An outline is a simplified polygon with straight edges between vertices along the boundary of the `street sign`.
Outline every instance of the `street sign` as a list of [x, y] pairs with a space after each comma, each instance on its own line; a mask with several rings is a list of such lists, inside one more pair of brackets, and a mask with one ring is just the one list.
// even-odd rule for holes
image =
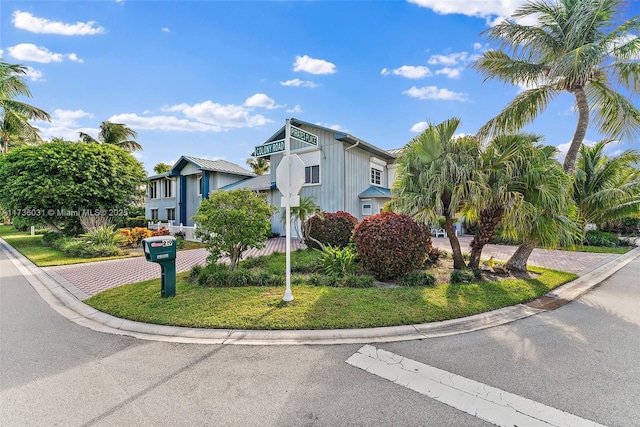
[[263, 157], [271, 155], [280, 152], [285, 151], [285, 140], [274, 141], [266, 144], [260, 145], [255, 147], [254, 153], [255, 157]]
[[276, 169], [276, 185], [283, 196], [281, 202], [282, 207], [285, 207], [286, 199], [287, 197], [289, 200], [289, 206], [299, 206], [299, 197], [297, 197], [298, 193], [304, 184], [305, 178], [305, 165], [298, 155], [292, 153], [292, 155], [284, 157]]
[[294, 126], [290, 126], [291, 137], [299, 141], [312, 145], [317, 146], [318, 144], [318, 137], [315, 135]]

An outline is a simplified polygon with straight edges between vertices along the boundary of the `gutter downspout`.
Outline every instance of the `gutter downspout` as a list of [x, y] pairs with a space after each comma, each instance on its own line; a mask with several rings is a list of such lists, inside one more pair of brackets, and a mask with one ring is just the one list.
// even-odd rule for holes
[[348, 211], [346, 207], [347, 203], [346, 174], [346, 156], [347, 158], [346, 152], [356, 147], [360, 144], [360, 140], [356, 140], [355, 144], [349, 147], [344, 150], [343, 165], [343, 208], [342, 210]]

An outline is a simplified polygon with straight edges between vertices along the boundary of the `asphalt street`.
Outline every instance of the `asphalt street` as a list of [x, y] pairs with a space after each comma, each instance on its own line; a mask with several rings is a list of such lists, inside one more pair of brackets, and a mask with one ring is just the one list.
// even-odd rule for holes
[[[147, 341], [89, 330], [62, 317], [43, 300], [1, 251], [0, 256], [0, 426], [271, 426], [481, 426], [490, 424], [466, 413], [345, 363], [347, 359], [361, 348], [361, 344], [326, 346], [249, 346], [181, 344]], [[490, 329], [447, 337], [376, 345], [377, 347], [590, 420], [609, 426], [634, 426], [640, 418], [640, 367], [637, 362], [640, 341], [640, 258], [635, 259], [592, 292], [554, 311]]]

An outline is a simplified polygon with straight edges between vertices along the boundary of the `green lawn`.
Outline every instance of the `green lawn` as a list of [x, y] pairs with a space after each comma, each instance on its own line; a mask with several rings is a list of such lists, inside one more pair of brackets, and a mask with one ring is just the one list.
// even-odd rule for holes
[[178, 274], [176, 297], [160, 298], [160, 279], [120, 286], [100, 293], [85, 301], [89, 306], [118, 317], [148, 323], [204, 328], [263, 329], [313, 329], [377, 327], [431, 322], [467, 316], [531, 300], [577, 277], [573, 274], [538, 268], [531, 270], [542, 274], [534, 279], [487, 282], [473, 284], [441, 285], [434, 287], [408, 288], [404, 287], [387, 289], [375, 288], [362, 289], [303, 286], [293, 286], [294, 301], [287, 303], [282, 302], [284, 287], [206, 288], [190, 283], [186, 273]]
[[632, 249], [625, 247], [610, 247], [590, 246], [581, 245], [571, 248], [559, 248], [557, 249], [568, 251], [582, 252], [591, 253], [603, 253], [618, 254], [622, 254], [626, 253]]
[[53, 248], [42, 246], [41, 241], [42, 235], [31, 236], [29, 233], [17, 231], [11, 225], [0, 225], [0, 237], [39, 267], [83, 263], [113, 259], [125, 258], [133, 256], [140, 256], [140, 254], [135, 254], [112, 257], [94, 258], [86, 258], [68, 257], [63, 252]]

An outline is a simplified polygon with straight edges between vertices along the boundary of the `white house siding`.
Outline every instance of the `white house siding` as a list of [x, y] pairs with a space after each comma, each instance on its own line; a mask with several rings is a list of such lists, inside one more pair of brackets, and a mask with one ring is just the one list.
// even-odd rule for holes
[[[164, 197], [163, 186], [163, 182], [165, 178], [151, 180], [147, 185], [146, 190], [147, 194], [145, 206], [145, 216], [148, 220], [152, 217], [151, 212], [154, 208], [158, 210], [158, 220], [167, 220], [167, 208], [173, 208], [176, 204], [176, 198], [174, 197], [168, 198]], [[158, 197], [153, 199], [149, 198], [149, 185], [156, 182], [158, 187], [157, 195]]]
[[201, 172], [200, 168], [196, 165], [192, 163], [189, 163], [184, 166], [180, 172], [183, 175], [198, 174], [202, 173]]
[[236, 175], [224, 173], [214, 172], [210, 172], [210, 191], [212, 192], [218, 189], [227, 185], [232, 184], [239, 181], [247, 179], [247, 177]]
[[183, 222], [183, 225], [192, 226], [194, 222], [193, 223], [192, 217], [196, 212], [201, 200], [201, 195], [199, 194], [199, 190], [198, 179], [201, 175], [200, 173], [186, 176], [187, 181], [186, 190], [186, 201], [187, 205], [186, 210], [186, 223]]

